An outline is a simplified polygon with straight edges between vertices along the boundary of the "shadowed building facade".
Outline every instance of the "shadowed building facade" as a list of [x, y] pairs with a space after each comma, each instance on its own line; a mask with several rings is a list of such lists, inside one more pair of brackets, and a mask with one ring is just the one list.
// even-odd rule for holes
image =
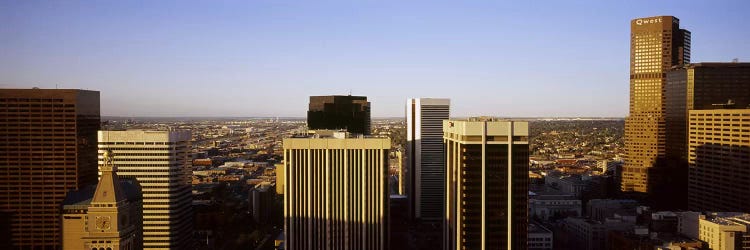
[[688, 187], [688, 208], [694, 211], [729, 211], [750, 213], [750, 170], [750, 107], [746, 106], [739, 109], [690, 110], [688, 118], [688, 132], [689, 136], [688, 151], [689, 172]]
[[444, 234], [443, 249], [450, 250], [491, 249], [527, 249], [528, 205], [528, 171], [529, 157], [528, 122], [500, 120], [488, 118], [472, 118], [468, 120], [448, 120], [443, 122], [446, 164], [446, 210], [444, 220]]
[[623, 169], [621, 187], [622, 191], [642, 196], [647, 196], [651, 200], [658, 200], [654, 192], [659, 189], [654, 187], [660, 183], [659, 179], [669, 175], [666, 171], [661, 171], [660, 165], [665, 155], [666, 138], [665, 133], [665, 96], [666, 74], [673, 66], [687, 64], [690, 60], [690, 32], [679, 27], [679, 19], [671, 16], [657, 16], [631, 20], [630, 82], [629, 114], [625, 122], [625, 163]]
[[389, 249], [389, 244], [389, 199], [387, 179], [388, 175], [388, 154], [391, 141], [387, 138], [316, 138], [298, 137], [283, 139], [284, 155], [284, 215], [285, 249], [297, 250], [306, 249]]
[[444, 205], [445, 172], [442, 121], [449, 119], [450, 99], [428, 98], [407, 99], [406, 110], [407, 136], [406, 141], [408, 185], [410, 205], [414, 218], [425, 220], [434, 220], [438, 221], [442, 218]]
[[308, 128], [312, 130], [345, 130], [351, 133], [369, 135], [371, 127], [370, 102], [367, 101], [367, 97], [363, 96], [345, 96], [333, 95], [331, 96], [311, 96], [310, 99], [307, 120]]
[[109, 150], [114, 153], [113, 160], [117, 167], [116, 173], [120, 178], [135, 179], [142, 186], [143, 200], [143, 249], [192, 249], [193, 216], [192, 212], [191, 179], [192, 174], [190, 154], [191, 146], [191, 133], [187, 131], [127, 130], [125, 131], [98, 131], [98, 147], [101, 154]]
[[[730, 101], [737, 107], [747, 107], [750, 103], [750, 63], [696, 63], [683, 66], [677, 66], [667, 73], [666, 92], [666, 153], [666, 171], [670, 173], [660, 188], [666, 195], [661, 195], [661, 201], [665, 203], [678, 204], [678, 208], [684, 209], [687, 205], [688, 165], [688, 111], [693, 110], [702, 110], [722, 108], [716, 104], [724, 104]], [[729, 210], [713, 210], [717, 211], [731, 211]]]
[[67, 89], [0, 89], [0, 249], [60, 249], [61, 236], [60, 207], [68, 191], [80, 189], [97, 182], [97, 172], [96, 133], [100, 126], [100, 112], [99, 91]]

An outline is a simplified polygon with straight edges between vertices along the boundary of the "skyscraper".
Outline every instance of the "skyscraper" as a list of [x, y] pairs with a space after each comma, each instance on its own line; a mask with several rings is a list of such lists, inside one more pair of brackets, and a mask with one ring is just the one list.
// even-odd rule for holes
[[446, 162], [446, 211], [444, 219], [444, 250], [472, 249], [526, 249], [528, 215], [527, 211], [529, 146], [527, 122], [498, 120], [490, 118], [471, 118], [467, 120], [448, 120], [443, 122]]
[[[625, 144], [626, 154], [622, 177], [622, 191], [637, 194], [651, 194], [656, 190], [653, 186], [660, 182], [659, 178], [666, 177], [670, 173], [659, 172], [665, 153], [665, 80], [666, 73], [672, 66], [688, 64], [690, 60], [690, 32], [679, 27], [679, 19], [671, 16], [657, 16], [631, 20], [630, 82], [630, 95], [629, 114], [625, 122]], [[652, 201], [657, 197], [649, 197]]]
[[665, 151], [666, 165], [665, 171], [670, 178], [663, 178], [664, 182], [655, 187], [663, 193], [658, 200], [667, 203], [680, 205], [672, 208], [686, 208], [687, 204], [688, 166], [688, 110], [701, 110], [717, 108], [716, 104], [726, 103], [731, 100], [738, 107], [747, 107], [750, 101], [750, 63], [696, 63], [683, 66], [677, 66], [667, 73], [665, 101], [666, 143]]
[[345, 130], [351, 133], [369, 135], [371, 131], [370, 103], [365, 96], [340, 96], [335, 95], [331, 96], [311, 96], [307, 118], [308, 127], [312, 130]]
[[389, 249], [388, 181], [388, 153], [391, 141], [387, 138], [323, 138], [319, 135], [316, 137], [302, 137], [283, 139], [285, 180], [284, 205], [285, 249], [297, 250], [303, 249]]
[[59, 249], [61, 240], [60, 207], [69, 190], [76, 190], [97, 182], [96, 132], [100, 127], [99, 92], [95, 91], [68, 89], [1, 89], [0, 97], [0, 249]]
[[750, 184], [750, 134], [750, 106], [745, 106], [741, 109], [730, 109], [690, 110], [688, 118], [689, 130], [688, 156], [689, 168], [688, 191], [688, 208], [694, 211], [729, 211], [750, 213], [750, 192], [748, 188]]
[[142, 249], [142, 196], [139, 185], [133, 180], [120, 180], [115, 172], [116, 168], [113, 163], [112, 152], [105, 152], [103, 156], [103, 163], [100, 169], [102, 175], [97, 185], [91, 188], [87, 188], [69, 193], [63, 204], [63, 214], [62, 218], [63, 230], [63, 250], [98, 249], [123, 250], [131, 250]]
[[143, 249], [191, 249], [189, 242], [192, 236], [192, 211], [190, 149], [191, 135], [189, 131], [164, 131], [128, 130], [126, 131], [99, 131], [99, 152], [102, 154], [108, 150], [114, 153], [114, 162], [117, 166], [117, 175], [121, 178], [136, 179], [142, 187], [143, 199]]
[[450, 99], [416, 98], [407, 100], [406, 109], [407, 139], [406, 146], [409, 190], [408, 194], [411, 204], [413, 217], [425, 220], [438, 220], [442, 218], [444, 205], [445, 171], [442, 123], [449, 118]]

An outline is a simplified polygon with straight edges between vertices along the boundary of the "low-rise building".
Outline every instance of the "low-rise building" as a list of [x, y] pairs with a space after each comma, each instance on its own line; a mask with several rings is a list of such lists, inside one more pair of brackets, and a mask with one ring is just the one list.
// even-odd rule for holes
[[578, 199], [572, 195], [556, 192], [539, 192], [537, 193], [529, 192], [529, 215], [530, 217], [542, 220], [548, 220], [557, 217], [566, 217], [570, 216], [579, 217], [582, 215], [582, 204], [580, 199]]
[[541, 225], [534, 223], [529, 223], [528, 229], [527, 246], [529, 250], [538, 250], [553, 249], [553, 232]]
[[608, 241], [608, 236], [611, 231], [625, 231], [632, 230], [636, 224], [632, 221], [625, 221], [612, 218], [602, 221], [593, 220], [584, 218], [575, 218], [571, 217], [563, 220], [563, 229], [569, 238], [568, 244], [571, 249], [592, 250], [604, 250]]
[[728, 213], [715, 213], [699, 218], [699, 239], [707, 243], [709, 248], [714, 249], [729, 250], [750, 249], [750, 237], [748, 234], [748, 227], [750, 224], [750, 214]]

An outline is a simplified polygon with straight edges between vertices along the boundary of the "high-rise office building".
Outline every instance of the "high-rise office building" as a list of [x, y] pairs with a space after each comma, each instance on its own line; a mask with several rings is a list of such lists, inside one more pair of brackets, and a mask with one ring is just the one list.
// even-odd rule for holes
[[750, 159], [750, 107], [746, 106], [741, 109], [690, 110], [688, 118], [689, 127], [688, 132], [688, 157], [689, 167], [688, 190], [688, 208], [694, 211], [719, 211], [750, 212], [750, 189], [747, 189], [750, 185]]
[[189, 245], [192, 234], [192, 210], [191, 181], [192, 172], [190, 163], [191, 135], [189, 131], [165, 131], [127, 130], [125, 131], [99, 131], [98, 136], [99, 153], [103, 154], [107, 150], [114, 152], [114, 162], [117, 166], [117, 175], [121, 178], [136, 179], [142, 187], [143, 199], [143, 249], [190, 249], [194, 246]]
[[662, 178], [663, 182], [654, 187], [667, 195], [660, 195], [659, 201], [675, 205], [671, 208], [686, 208], [687, 204], [688, 166], [688, 110], [694, 110], [715, 109], [717, 104], [732, 102], [738, 107], [746, 107], [750, 102], [750, 63], [696, 63], [683, 66], [677, 66], [667, 73], [665, 100], [666, 104], [665, 111], [666, 133], [665, 170], [667, 178]]
[[302, 249], [388, 249], [389, 245], [388, 154], [391, 141], [387, 138], [327, 138], [318, 134], [317, 138], [303, 137], [283, 139], [285, 180], [284, 205], [285, 249], [297, 250]]
[[444, 234], [443, 247], [447, 250], [472, 249], [526, 249], [528, 214], [527, 205], [528, 187], [529, 135], [527, 122], [499, 120], [488, 118], [471, 118], [467, 120], [448, 120], [443, 122], [446, 164], [446, 210], [444, 220]]
[[365, 96], [342, 96], [334, 95], [332, 96], [311, 96], [310, 99], [307, 117], [308, 128], [312, 130], [345, 130], [351, 133], [369, 135], [371, 127], [370, 104]]
[[622, 191], [635, 194], [648, 195], [651, 200], [657, 199], [652, 193], [658, 190], [653, 186], [660, 182], [659, 178], [668, 177], [669, 173], [659, 171], [659, 166], [665, 154], [665, 102], [665, 77], [668, 70], [674, 66], [687, 64], [690, 60], [690, 32], [679, 27], [679, 19], [671, 16], [657, 16], [631, 20], [630, 80], [630, 93], [629, 114], [625, 122], [625, 163], [623, 169], [621, 187]]
[[69, 190], [75, 190], [96, 183], [97, 177], [96, 132], [100, 126], [99, 91], [94, 91], [67, 89], [0, 89], [0, 249], [60, 249], [61, 236], [60, 207]]
[[104, 163], [100, 168], [102, 175], [97, 185], [68, 193], [63, 205], [62, 227], [63, 237], [63, 250], [98, 249], [121, 250], [133, 250], [142, 249], [142, 196], [139, 185], [133, 180], [120, 180], [116, 174], [116, 167], [113, 163], [112, 152], [105, 152], [102, 159]]
[[407, 136], [406, 141], [407, 162], [409, 191], [408, 196], [410, 200], [414, 218], [426, 220], [439, 220], [443, 217], [445, 180], [444, 171], [445, 173], [442, 121], [449, 119], [450, 99], [416, 98], [407, 100], [406, 109]]

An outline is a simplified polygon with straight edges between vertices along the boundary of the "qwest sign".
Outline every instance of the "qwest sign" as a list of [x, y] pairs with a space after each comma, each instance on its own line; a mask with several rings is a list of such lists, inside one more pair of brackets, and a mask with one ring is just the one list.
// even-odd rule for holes
[[662, 18], [654, 18], [650, 19], [638, 19], [635, 21], [637, 25], [649, 24], [660, 23], [662, 22]]

